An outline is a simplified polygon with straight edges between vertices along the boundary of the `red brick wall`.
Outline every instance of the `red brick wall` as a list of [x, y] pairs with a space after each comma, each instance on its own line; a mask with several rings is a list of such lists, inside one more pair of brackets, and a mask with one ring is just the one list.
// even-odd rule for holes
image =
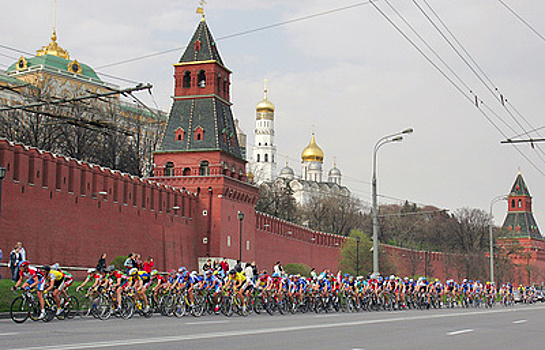
[[[304, 263], [319, 269], [324, 268], [337, 269], [343, 237], [314, 231], [256, 212], [254, 208], [259, 190], [245, 182], [227, 176], [185, 177], [166, 185], [140, 179], [118, 172], [0, 140], [0, 165], [9, 169], [4, 180], [0, 219], [0, 246], [5, 254], [2, 262], [6, 262], [9, 252], [17, 241], [23, 242], [31, 262], [43, 264], [57, 262], [65, 266], [85, 267], [94, 266], [102, 253], [107, 252], [109, 261], [118, 255], [125, 255], [132, 251], [153, 256], [158, 269], [167, 270], [184, 265], [191, 269], [197, 268], [197, 258], [207, 254], [237, 259], [239, 255], [239, 229], [238, 210], [244, 212], [243, 231], [243, 261], [257, 261], [259, 266], [270, 268], [275, 261]], [[208, 243], [204, 243], [203, 238], [208, 238]], [[202, 190], [196, 195], [197, 188]], [[161, 181], [168, 178], [157, 178]]]

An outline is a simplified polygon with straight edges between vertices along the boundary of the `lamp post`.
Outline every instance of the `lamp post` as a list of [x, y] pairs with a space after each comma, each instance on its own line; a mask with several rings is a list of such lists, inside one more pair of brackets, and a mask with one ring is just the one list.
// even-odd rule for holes
[[496, 197], [491, 201], [490, 206], [490, 215], [489, 234], [490, 264], [490, 282], [494, 283], [495, 279], [494, 278], [494, 259], [493, 236], [493, 205], [498, 202], [503, 200], [507, 200], [509, 198], [505, 195], [501, 195]]
[[373, 150], [372, 179], [372, 203], [373, 225], [373, 273], [372, 275], [375, 279], [379, 274], [379, 255], [378, 232], [378, 219], [377, 196], [377, 178], [376, 174], [377, 152], [383, 145], [394, 142], [399, 142], [404, 139], [401, 135], [413, 133], [413, 128], [409, 128], [400, 132], [390, 135], [385, 136], [378, 140], [375, 145]]
[[6, 169], [4, 167], [0, 167], [0, 214], [1, 216], [2, 202], [2, 184], [4, 177], [5, 179]]
[[244, 218], [244, 213], [240, 211], [238, 211], [239, 227], [239, 260], [242, 261], [242, 226]]
[[357, 249], [356, 260], [356, 276], [359, 276], [359, 251], [360, 237], [358, 236], [356, 236]]

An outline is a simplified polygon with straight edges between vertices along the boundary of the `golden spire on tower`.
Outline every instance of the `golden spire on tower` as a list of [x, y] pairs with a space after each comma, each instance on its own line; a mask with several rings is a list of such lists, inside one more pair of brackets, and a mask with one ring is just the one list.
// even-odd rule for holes
[[196, 13], [202, 15], [202, 21], [206, 20], [205, 19], [204, 8], [205, 3], [206, 5], [206, 1], [204, 0], [199, 0], [199, 2], [200, 6], [197, 8]]
[[61, 57], [68, 60], [70, 59], [68, 52], [58, 45], [56, 41], [57, 40], [56, 29], [56, 7], [57, 1], [55, 0], [54, 3], [54, 18], [53, 29], [51, 37], [51, 41], [48, 45], [37, 51], [37, 56], [50, 55]]

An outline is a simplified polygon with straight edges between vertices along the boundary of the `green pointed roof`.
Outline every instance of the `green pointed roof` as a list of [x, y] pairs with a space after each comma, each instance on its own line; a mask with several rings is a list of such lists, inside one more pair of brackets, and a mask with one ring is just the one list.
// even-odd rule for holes
[[201, 61], [206, 61], [213, 60], [218, 62], [222, 65], [224, 65], [213, 37], [204, 19], [202, 19], [196, 29], [192, 38], [187, 46], [185, 51], [180, 59], [179, 63]]
[[522, 176], [522, 175], [519, 171], [519, 173], [512, 187], [511, 191], [509, 195], [512, 196], [530, 196], [530, 194]]

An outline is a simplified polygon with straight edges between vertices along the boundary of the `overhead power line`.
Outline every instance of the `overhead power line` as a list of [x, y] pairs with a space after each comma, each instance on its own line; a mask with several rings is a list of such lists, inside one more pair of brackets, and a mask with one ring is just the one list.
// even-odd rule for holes
[[[491, 110], [489, 106], [485, 105], [483, 101], [476, 95], [471, 92], [467, 93], [447, 74], [400, 28], [386, 13], [379, 8], [375, 2], [369, 3], [373, 6], [400, 35], [411, 44], [411, 46], [419, 52], [429, 64], [430, 64], [467, 100], [476, 107], [483, 117], [506, 139], [509, 139], [503, 131], [491, 118], [487, 113], [485, 109], [496, 116], [499, 117], [495, 112]], [[538, 172], [545, 177], [545, 172], [538, 167], [532, 160], [517, 147], [514, 145], [515, 150]], [[480, 107], [484, 104], [484, 109]]]
[[498, 0], [500, 4], [501, 4], [511, 13], [533, 32], [542, 40], [545, 41], [545, 36], [544, 36], [540, 33], [531, 25], [521, 16], [510, 7], [503, 1], [502, 0]]
[[[219, 41], [229, 39], [254, 33], [287, 25], [323, 16], [343, 11], [370, 4], [371, 2], [379, 0], [367, 0], [349, 5], [304, 16], [288, 20], [243, 31], [216, 38], [215, 41]], [[188, 45], [173, 48], [144, 55], [115, 62], [97, 67], [97, 69], [107, 68], [154, 57], [173, 52], [184, 50]]]
[[111, 91], [106, 92], [96, 93], [65, 99], [57, 99], [49, 101], [43, 101], [27, 104], [3, 107], [0, 108], [0, 112], [3, 111], [24, 109], [42, 106], [47, 105], [61, 105], [69, 103], [74, 102], [82, 101], [90, 99], [95, 99], [99, 97], [104, 97], [121, 94], [127, 94], [135, 91], [148, 90], [152, 88], [151, 84], [140, 84], [136, 86], [119, 90], [115, 89], [110, 89]]

